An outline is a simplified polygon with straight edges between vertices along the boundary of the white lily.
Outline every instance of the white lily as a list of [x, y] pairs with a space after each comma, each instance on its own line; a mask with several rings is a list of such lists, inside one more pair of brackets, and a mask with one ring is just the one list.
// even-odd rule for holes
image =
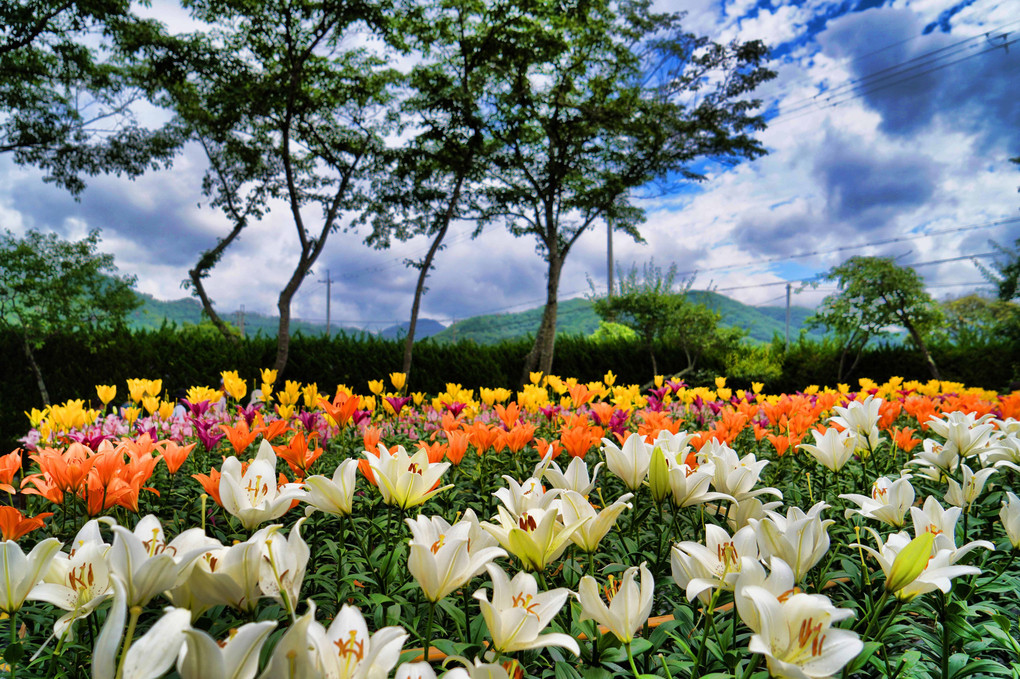
[[[610, 593], [610, 601], [608, 607], [602, 600], [597, 582], [593, 577], [586, 575], [580, 581], [577, 596], [582, 608], [581, 620], [593, 620], [609, 629], [622, 643], [627, 644], [631, 642], [639, 629], [643, 626], [651, 612], [654, 583], [653, 577], [643, 562], [639, 567], [630, 567], [626, 569], [621, 585], [615, 593]], [[640, 585], [635, 582], [635, 575], [640, 571]]]
[[0, 544], [0, 610], [10, 615], [19, 610], [33, 588], [43, 577], [43, 571], [47, 569], [50, 561], [63, 545], [55, 538], [48, 538], [38, 543], [27, 556], [15, 541], [8, 540]]
[[495, 538], [504, 549], [518, 558], [526, 571], [544, 571], [547, 565], [558, 559], [570, 544], [571, 535], [590, 519], [582, 518], [565, 525], [559, 522], [556, 510], [533, 509], [515, 518], [503, 507], [498, 507], [498, 525], [486, 522], [479, 524]]
[[[938, 550], [933, 556], [921, 554], [916, 561], [918, 566], [924, 564], [922, 569], [908, 568], [911, 564], [897, 561], [897, 556], [911, 544], [912, 538], [904, 531], [889, 535], [885, 543], [877, 532], [868, 527], [877, 545], [877, 549], [864, 544], [854, 543], [848, 546], [862, 548], [875, 558], [886, 577], [887, 588], [903, 601], [908, 601], [921, 594], [938, 589], [947, 593], [951, 587], [951, 579], [962, 575], [979, 574], [981, 570], [973, 566], [955, 565], [951, 563], [952, 551], [947, 549]], [[916, 570], [917, 574], [913, 579], [903, 574], [909, 570], [911, 576]]]
[[331, 679], [383, 679], [397, 665], [403, 645], [409, 634], [402, 628], [397, 626], [384, 627], [373, 634], [369, 634], [364, 618], [358, 608], [344, 605], [326, 630], [322, 631], [322, 626], [317, 623], [311, 627], [311, 635], [316, 641], [324, 677]]
[[168, 544], [159, 520], [154, 515], [148, 515], [140, 519], [133, 532], [118, 524], [112, 527], [115, 535], [113, 544], [107, 555], [111, 571], [122, 580], [127, 589], [127, 607], [146, 605], [153, 597], [178, 585], [182, 575], [195, 559], [219, 543], [205, 536], [200, 528], [188, 529]]
[[821, 519], [821, 512], [829, 506], [819, 501], [806, 513], [798, 507], [789, 507], [786, 517], [769, 511], [766, 518], [749, 522], [754, 527], [762, 558], [777, 556], [787, 563], [793, 570], [796, 582], [802, 582], [810, 569], [815, 566], [828, 551], [830, 543], [827, 529], [834, 521]]
[[998, 471], [993, 467], [981, 469], [975, 473], [967, 464], [961, 464], [962, 476], [962, 485], [952, 478], [948, 480], [948, 488], [945, 499], [949, 504], [957, 507], [968, 509], [980, 496], [989, 477]]
[[[190, 626], [191, 611], [178, 608], [167, 608], [163, 616], [140, 638], [129, 640], [130, 644], [118, 666], [118, 650], [122, 645], [128, 606], [128, 593], [126, 585], [115, 575], [111, 579], [114, 592], [112, 605], [100, 634], [96, 640], [92, 658], [92, 679], [155, 679], [163, 675], [173, 666], [184, 640], [184, 630]], [[142, 609], [137, 606], [131, 606], [132, 622], [136, 621]]]
[[630, 491], [637, 492], [643, 484], [648, 471], [651, 459], [652, 447], [647, 444], [642, 436], [632, 432], [625, 440], [622, 449], [609, 439], [603, 438], [602, 450], [605, 456], [607, 466], [610, 471], [621, 479]]
[[189, 595], [198, 605], [208, 607], [219, 605], [227, 605], [244, 613], [252, 613], [263, 593], [260, 584], [260, 578], [262, 565], [263, 545], [261, 539], [250, 539], [244, 542], [210, 552], [196, 561], [186, 583]]
[[568, 489], [561, 497], [561, 514], [565, 525], [580, 523], [579, 528], [570, 535], [570, 540], [584, 552], [591, 553], [596, 551], [600, 542], [614, 525], [622, 511], [632, 506], [626, 502], [634, 496], [630, 493], [623, 495], [612, 504], [598, 512], [585, 497], [577, 492]]
[[378, 455], [366, 451], [365, 456], [378, 483], [378, 487], [384, 503], [404, 509], [420, 505], [438, 493], [453, 487], [451, 484], [437, 488], [438, 483], [443, 474], [450, 467], [450, 463], [430, 463], [427, 451], [420, 449], [410, 457], [402, 446], [398, 446], [395, 452], [391, 454], [385, 445], [379, 444]]
[[308, 600], [306, 613], [293, 622], [274, 647], [264, 671], [259, 675], [259, 679], [273, 679], [320, 678], [325, 676], [321, 657], [322, 653], [328, 652], [324, 628], [315, 619], [316, 607], [313, 600]]
[[495, 649], [499, 653], [511, 653], [522, 650], [555, 646], [565, 648], [579, 656], [580, 650], [576, 640], [571, 636], [561, 633], [541, 634], [566, 601], [570, 594], [569, 590], [562, 588], [540, 593], [534, 576], [526, 572], [520, 572], [511, 581], [502, 569], [490, 563], [487, 568], [493, 583], [492, 601], [488, 601], [487, 590], [480, 589], [473, 595], [478, 601]]
[[252, 530], [263, 522], [279, 518], [289, 511], [292, 502], [305, 496], [300, 484], [285, 484], [278, 487], [276, 468], [277, 458], [271, 445], [264, 438], [255, 458], [242, 474], [241, 463], [236, 457], [228, 457], [222, 465], [219, 489], [221, 502], [228, 513], [238, 518], [246, 530]]
[[981, 453], [987, 453], [991, 437], [995, 430], [995, 424], [989, 421], [994, 417], [989, 413], [979, 418], [974, 412], [966, 413], [955, 411], [946, 414], [944, 418], [932, 417], [928, 422], [928, 426], [937, 434], [945, 439], [947, 446], [952, 446], [961, 457], [969, 457]]
[[822, 465], [833, 472], [838, 472], [846, 463], [857, 449], [857, 442], [855, 436], [847, 429], [840, 431], [834, 427], [826, 429], [823, 434], [817, 430], [811, 431], [816, 444], [800, 444], [797, 448], [807, 451]]
[[507, 669], [501, 663], [484, 663], [476, 657], [470, 665], [465, 658], [456, 658], [464, 665], [449, 670], [444, 674], [443, 679], [511, 679]]
[[216, 640], [204, 631], [191, 628], [184, 630], [185, 642], [178, 658], [176, 668], [182, 679], [254, 679], [257, 672], [260, 652], [265, 641], [276, 626], [275, 620], [244, 624], [235, 630], [222, 642]]
[[1014, 493], [1007, 491], [1007, 500], [1003, 502], [999, 515], [1002, 524], [1010, 543], [1014, 549], [1020, 549], [1020, 499]]
[[705, 526], [705, 544], [689, 541], [676, 544], [671, 548], [671, 564], [672, 576], [677, 585], [685, 590], [686, 597], [690, 601], [697, 597], [704, 603], [708, 604], [712, 588], [732, 590], [741, 571], [743, 557], [758, 558], [758, 545], [753, 527], [746, 526], [735, 533], [732, 537], [722, 528], [713, 524]]
[[856, 438], [855, 448], [870, 452], [874, 451], [882, 440], [877, 425], [880, 415], [880, 410], [883, 400], [870, 395], [862, 401], [852, 401], [845, 407], [834, 407], [833, 411], [838, 415], [829, 418], [830, 423], [837, 424], [851, 432]]
[[352, 513], [358, 463], [357, 459], [347, 459], [340, 463], [336, 469], [331, 479], [321, 475], [314, 475], [305, 479], [303, 486], [307, 494], [303, 500], [307, 505], [306, 515], [316, 510], [336, 516], [348, 516]]
[[824, 595], [794, 594], [782, 601], [771, 592], [762, 587], [748, 586], [742, 592], [756, 609], [762, 629], [751, 637], [748, 648], [751, 652], [764, 655], [772, 678], [811, 679], [833, 676], [863, 650], [863, 643], [855, 632], [831, 626], [853, 615], [852, 610], [836, 608]]
[[715, 490], [731, 497], [737, 502], [764, 494], [772, 494], [782, 499], [782, 493], [775, 488], [764, 488], [752, 490], [759, 480], [761, 472], [765, 466], [770, 463], [766, 460], [757, 460], [754, 454], [750, 453], [741, 458], [731, 447], [713, 440], [704, 445], [698, 455], [699, 464], [708, 463], [713, 470], [713, 485]]
[[531, 477], [520, 484], [510, 475], [503, 475], [503, 479], [507, 482], [507, 486], [498, 489], [492, 494], [503, 503], [512, 516], [519, 516], [533, 509], [547, 510], [553, 507], [561, 492], [557, 487], [546, 491], [539, 477]]
[[782, 602], [794, 594], [802, 592], [795, 584], [793, 571], [781, 558], [775, 557], [770, 560], [770, 572], [766, 573], [765, 569], [759, 560], [748, 557], [741, 557], [741, 571], [734, 584], [734, 601], [741, 620], [755, 633], [761, 633], [763, 629], [763, 621], [759, 618], [758, 610], [753, 604], [750, 598], [744, 595], [744, 589], [751, 586], [764, 588]]
[[73, 639], [73, 623], [89, 615], [113, 594], [109, 566], [105, 556], [109, 547], [103, 543], [85, 540], [69, 557], [61, 557], [59, 553], [51, 560], [43, 581], [31, 590], [27, 599], [46, 602], [69, 612], [57, 619], [54, 625], [54, 633], [58, 638], [66, 634]]
[[439, 516], [427, 517], [420, 515], [415, 520], [405, 519], [413, 534], [408, 555], [408, 569], [421, 588], [427, 600], [435, 603], [466, 584], [476, 575], [482, 572], [493, 559], [507, 556], [506, 551], [498, 547], [473, 548], [470, 537], [472, 526], [467, 520], [451, 525]]
[[309, 548], [299, 532], [305, 520], [304, 516], [296, 522], [285, 540], [280, 533], [283, 526], [276, 524], [260, 530], [251, 540], [262, 545], [259, 575], [259, 587], [264, 595], [281, 602], [292, 617], [296, 617], [296, 608], [310, 553]]
[[598, 462], [592, 471], [590, 477], [587, 464], [583, 458], [573, 457], [564, 472], [554, 461], [550, 460], [549, 464], [543, 474], [553, 487], [563, 490], [572, 490], [587, 498], [594, 488], [599, 470], [604, 466], [605, 462]]
[[849, 500], [857, 504], [861, 509], [847, 509], [845, 513], [846, 519], [855, 513], [867, 518], [875, 519], [894, 527], [901, 528], [905, 525], [905, 516], [908, 509], [913, 505], [915, 494], [909, 475], [905, 475], [895, 480], [885, 477], [880, 477], [873, 483], [870, 497], [857, 494], [840, 494], [840, 498]]

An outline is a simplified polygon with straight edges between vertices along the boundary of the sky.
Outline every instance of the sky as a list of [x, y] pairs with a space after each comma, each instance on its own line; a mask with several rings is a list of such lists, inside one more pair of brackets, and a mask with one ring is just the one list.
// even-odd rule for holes
[[[673, 194], [641, 198], [648, 219], [640, 228], [645, 244], [614, 234], [614, 258], [621, 267], [674, 264], [695, 289], [711, 289], [750, 305], [784, 305], [789, 282], [794, 305], [815, 306], [833, 285], [804, 286], [851, 255], [889, 256], [916, 268], [937, 300], [990, 289], [974, 260], [989, 264], [994, 242], [1010, 246], [1020, 235], [1020, 168], [1007, 160], [1020, 154], [1020, 0], [869, 0], [772, 2], [768, 0], [658, 0], [656, 10], [687, 11], [685, 29], [720, 41], [761, 39], [771, 47], [777, 77], [757, 90], [770, 122], [759, 137], [769, 154], [735, 166], [706, 165], [708, 180]], [[113, 254], [120, 271], [137, 276], [137, 290], [168, 301], [188, 295], [180, 285], [200, 254], [230, 229], [224, 217], [204, 204], [200, 189], [205, 157], [193, 148], [179, 156], [171, 170], [151, 172], [133, 181], [110, 176], [91, 178], [79, 201], [41, 180], [41, 173], [0, 156], [0, 227], [21, 234], [31, 227], [77, 240], [93, 228], [102, 229], [102, 250]], [[529, 238], [514, 238], [495, 225], [471, 240], [471, 224], [460, 224], [448, 237], [429, 282], [420, 317], [447, 323], [476, 315], [522, 311], [544, 303], [546, 266]], [[417, 273], [402, 262], [423, 255], [429, 244], [419, 239], [378, 252], [363, 245], [364, 232], [333, 233], [321, 258], [293, 301], [293, 317], [323, 323], [329, 287], [332, 323], [376, 330], [408, 320]], [[211, 273], [206, 288], [221, 313], [244, 309], [274, 315], [278, 295], [294, 268], [297, 237], [282, 205], [246, 231]], [[560, 300], [604, 292], [607, 278], [605, 226], [583, 235], [567, 259], [560, 287]], [[186, 27], [187, 16], [170, 2], [155, 2], [151, 11], [174, 27]]]

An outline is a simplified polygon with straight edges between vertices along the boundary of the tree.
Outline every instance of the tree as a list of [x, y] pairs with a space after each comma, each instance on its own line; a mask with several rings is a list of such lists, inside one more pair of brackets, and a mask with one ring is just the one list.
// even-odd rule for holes
[[138, 125], [130, 107], [139, 93], [131, 84], [132, 66], [110, 56], [121, 38], [135, 29], [140, 21], [131, 12], [128, 0], [35, 0], [31, 2], [0, 2], [0, 153], [10, 153], [17, 164], [37, 166], [45, 171], [45, 179], [78, 194], [86, 187], [81, 176], [110, 172], [139, 176], [149, 168], [169, 164], [181, 140], [177, 129], [172, 124], [152, 131]]
[[546, 301], [543, 316], [523, 370], [524, 377], [536, 368], [549, 373], [554, 352], [559, 282], [565, 259], [578, 239], [599, 221], [638, 240], [643, 211], [632, 203], [632, 191], [655, 180], [700, 181], [706, 176], [693, 164], [701, 159], [731, 162], [762, 155], [765, 149], [751, 135], [765, 126], [763, 117], [751, 114], [760, 103], [746, 97], [757, 85], [775, 76], [762, 66], [768, 51], [759, 41], [723, 46], [681, 31], [680, 14], [655, 14], [645, 0], [597, 0], [590, 2], [542, 2], [528, 5], [529, 12], [511, 18], [505, 26], [505, 50], [498, 56], [496, 80], [482, 105], [489, 112], [489, 128], [496, 142], [490, 179], [486, 186], [483, 221], [502, 221], [515, 236], [534, 236], [537, 250], [547, 262]]
[[112, 255], [98, 252], [99, 230], [92, 230], [86, 238], [76, 242], [63, 241], [55, 234], [43, 234], [33, 230], [20, 239], [8, 230], [0, 240], [0, 324], [17, 332], [21, 339], [27, 361], [35, 377], [43, 403], [50, 404], [49, 394], [34, 352], [43, 345], [47, 337], [57, 332], [94, 332], [123, 326], [127, 314], [139, 305], [140, 301], [133, 291], [134, 277], [118, 277]]
[[1020, 305], [1013, 302], [999, 299], [990, 299], [974, 294], [964, 296], [943, 302], [941, 306], [946, 320], [945, 326], [946, 334], [951, 341], [962, 346], [969, 346], [991, 342], [1005, 337], [1014, 338], [1020, 336]]
[[425, 7], [406, 21], [411, 46], [420, 51], [422, 60], [409, 74], [410, 95], [401, 103], [404, 125], [415, 133], [404, 146], [395, 152], [393, 170], [379, 174], [381, 181], [374, 189], [370, 213], [374, 229], [365, 241], [376, 248], [388, 248], [393, 238], [404, 241], [423, 234], [431, 239], [424, 258], [404, 262], [418, 271], [404, 351], [402, 370], [410, 380], [416, 325], [427, 278], [454, 220], [469, 218], [475, 207], [478, 189], [485, 173], [485, 158], [491, 145], [481, 101], [493, 75], [491, 63], [499, 48], [507, 17], [516, 14], [515, 4], [481, 3], [474, 0], [444, 0]]
[[691, 302], [686, 295], [694, 279], [676, 284], [676, 264], [671, 265], [665, 272], [651, 262], [644, 265], [640, 279], [636, 265], [618, 279], [617, 290], [606, 296], [593, 298], [593, 309], [605, 323], [618, 323], [632, 330], [649, 354], [653, 375], [660, 374], [654, 346], [661, 343], [679, 346], [685, 354], [687, 364], [675, 375], [684, 375], [694, 370], [699, 359], [711, 348], [732, 349], [742, 334], [739, 330], [719, 328], [720, 315], [702, 305]]
[[[146, 83], [153, 98], [175, 112], [176, 121], [203, 147], [210, 164], [203, 183], [204, 194], [227, 217], [232, 230], [200, 257], [187, 282], [201, 300], [207, 314], [227, 338], [230, 334], [203, 287], [203, 279], [250, 222], [261, 218], [275, 205], [285, 205], [298, 238], [297, 263], [278, 297], [279, 327], [275, 368], [282, 373], [289, 355], [291, 300], [325, 247], [329, 235], [343, 227], [345, 217], [365, 204], [364, 181], [374, 173], [388, 127], [387, 105], [396, 74], [368, 49], [348, 46], [354, 31], [385, 24], [385, 3], [296, 0], [273, 0], [262, 3], [237, 3], [224, 0], [200, 0], [189, 5], [195, 17], [211, 25], [210, 32], [174, 37], [159, 31], [141, 37], [131, 48], [147, 62]], [[259, 275], [259, 263], [253, 263], [253, 276]]]
[[[897, 326], [905, 329], [914, 345], [922, 354], [933, 378], [940, 379], [938, 369], [928, 349], [925, 338], [939, 327], [943, 317], [938, 305], [926, 291], [923, 280], [912, 268], [899, 266], [890, 258], [855, 256], [834, 267], [823, 276], [822, 280], [838, 281], [838, 292], [825, 298], [814, 315], [807, 322], [814, 327], [824, 326], [835, 334], [842, 347], [838, 373], [839, 380], [854, 370], [867, 343], [871, 338], [886, 334], [890, 327]], [[845, 361], [851, 353], [855, 354], [853, 362], [844, 374]]]

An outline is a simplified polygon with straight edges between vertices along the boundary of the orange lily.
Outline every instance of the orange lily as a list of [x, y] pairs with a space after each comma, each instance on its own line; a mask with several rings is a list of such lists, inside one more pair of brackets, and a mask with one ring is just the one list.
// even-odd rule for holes
[[176, 442], [169, 440], [163, 441], [162, 454], [162, 458], [165, 463], [170, 474], [175, 475], [186, 460], [197, 443], [192, 443], [186, 446], [180, 446]]
[[1001, 414], [1001, 419], [1013, 418], [1014, 419], [1020, 419], [1020, 391], [1015, 391], [1011, 393], [1012, 394], [1000, 396], [999, 407]]
[[446, 452], [447, 459], [455, 466], [460, 465], [466, 452], [469, 441], [469, 436], [467, 433], [460, 431], [447, 430], [446, 433], [448, 445]]
[[311, 466], [323, 453], [323, 449], [319, 447], [313, 448], [319, 434], [314, 433], [306, 438], [303, 432], [298, 432], [292, 438], [288, 444], [273, 447], [279, 457], [288, 463], [294, 474], [303, 478]]
[[201, 484], [206, 494], [208, 495], [221, 507], [223, 507], [219, 492], [220, 476], [220, 471], [212, 467], [208, 475], [204, 474], [194, 474], [191, 476]]
[[21, 486], [21, 493], [28, 495], [39, 495], [56, 504], [62, 504], [64, 500], [64, 493], [54, 481], [43, 474], [34, 474], [26, 476], [22, 481]]
[[336, 424], [340, 429], [346, 428], [352, 418], [354, 413], [359, 407], [361, 403], [361, 396], [350, 395], [338, 390], [332, 403], [322, 398], [318, 398], [318, 404]]
[[247, 421], [242, 418], [233, 428], [220, 423], [219, 427], [226, 435], [234, 450], [236, 455], [239, 455], [249, 447], [259, 435], [260, 431], [250, 431]]
[[480, 456], [493, 447], [500, 433], [499, 431], [484, 423], [476, 423], [476, 424], [465, 427], [465, 431], [468, 435], [471, 443], [476, 449], [478, 456]]
[[660, 431], [667, 430], [674, 434], [678, 432], [682, 423], [682, 419], [672, 420], [664, 412], [648, 411], [642, 415], [642, 421], [638, 426], [638, 433], [646, 438], [646, 442], [651, 443], [657, 436]]
[[902, 428], [893, 428], [891, 431], [893, 441], [898, 448], [908, 453], [912, 451], [922, 440], [911, 437], [916, 430], [907, 426]]
[[535, 426], [531, 424], [526, 423], [517, 425], [507, 433], [506, 440], [507, 447], [514, 453], [518, 453], [534, 438]]
[[551, 459], [556, 459], [562, 451], [563, 447], [560, 440], [554, 439], [547, 441], [545, 439], [536, 437], [534, 440], [539, 453], [543, 457], [548, 454], [551, 446], [552, 452]]
[[574, 405], [575, 409], [589, 402], [595, 397], [595, 393], [589, 390], [586, 385], [580, 384], [573, 384], [568, 387], [568, 392]]
[[43, 474], [49, 478], [63, 492], [76, 492], [82, 487], [94, 461], [90, 450], [80, 443], [72, 443], [64, 453], [52, 448], [41, 449], [37, 455], [30, 456], [38, 465]]
[[928, 422], [936, 413], [936, 404], [928, 397], [918, 396], [920, 397], [908, 397], [903, 402], [903, 409], [910, 415], [915, 418], [920, 425], [922, 431], [927, 431], [929, 427]]
[[779, 457], [783, 457], [790, 448], [791, 442], [790, 436], [786, 435], [779, 435], [769, 432], [765, 436], [773, 445]]
[[41, 513], [33, 517], [26, 517], [16, 508], [9, 506], [0, 506], [0, 531], [4, 540], [17, 540], [26, 534], [43, 526], [45, 519], [53, 515], [52, 512]]
[[370, 451], [376, 451], [381, 439], [381, 430], [376, 427], [366, 427], [363, 432], [363, 441], [364, 449]]
[[419, 450], [426, 450], [430, 464], [434, 464], [442, 461], [446, 454], [448, 446], [445, 442], [438, 441], [430, 444], [423, 440], [420, 440], [415, 443]]
[[499, 404], [494, 405], [494, 409], [497, 415], [505, 427], [507, 431], [511, 430], [517, 422], [520, 416], [520, 407], [515, 400], [506, 406]]
[[898, 401], [883, 401], [879, 410], [880, 415], [877, 426], [881, 429], [886, 430], [893, 424], [900, 414], [902, 407], [902, 403]]
[[265, 440], [271, 442], [280, 436], [292, 430], [287, 420], [281, 419], [272, 421], [267, 425], [263, 424], [254, 430], [262, 435]]
[[606, 402], [591, 403], [590, 410], [593, 416], [594, 423], [598, 425], [604, 425], [608, 423], [612, 417], [615, 410], [613, 404]]
[[14, 477], [22, 470], [22, 452], [20, 448], [0, 457], [0, 489], [4, 490], [11, 494], [15, 494], [17, 490], [13, 485]]
[[593, 445], [597, 444], [601, 439], [604, 432], [601, 427], [585, 426], [583, 427], [564, 427], [561, 431], [560, 441], [563, 447], [570, 456], [584, 458]]

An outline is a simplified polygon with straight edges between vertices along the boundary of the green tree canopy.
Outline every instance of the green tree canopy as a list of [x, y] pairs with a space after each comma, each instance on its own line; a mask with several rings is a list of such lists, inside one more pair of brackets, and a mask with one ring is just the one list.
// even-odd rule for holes
[[82, 176], [110, 172], [138, 176], [151, 167], [169, 163], [182, 139], [174, 124], [151, 130], [139, 125], [130, 107], [141, 92], [131, 84], [132, 66], [112, 56], [120, 39], [136, 29], [140, 21], [131, 11], [129, 0], [33, 0], [29, 2], [2, 0], [0, 4], [0, 153], [11, 153], [16, 164], [37, 166], [45, 171], [45, 179], [78, 194], [85, 186]]
[[0, 239], [0, 323], [16, 330], [22, 339], [24, 351], [37, 380], [43, 402], [49, 403], [48, 392], [33, 353], [53, 332], [90, 332], [122, 326], [128, 313], [139, 305], [140, 301], [133, 291], [134, 278], [118, 276], [112, 255], [98, 252], [99, 230], [93, 230], [82, 240], [74, 242], [63, 240], [55, 234], [45, 234], [32, 230], [20, 239], [8, 230]]
[[738, 330], [719, 327], [721, 316], [703, 305], [691, 302], [686, 295], [692, 280], [677, 282], [676, 264], [672, 265], [665, 271], [650, 262], [644, 265], [640, 277], [636, 266], [619, 278], [614, 294], [593, 298], [593, 309], [605, 323], [616, 323], [631, 329], [649, 353], [653, 375], [659, 374], [659, 367], [655, 352], [656, 343], [667, 343], [681, 347], [688, 363], [678, 370], [672, 370], [677, 375], [684, 375], [695, 369], [698, 361], [708, 350], [718, 349], [722, 354], [734, 348], [743, 333]]
[[[397, 75], [381, 56], [359, 42], [367, 28], [383, 33], [390, 6], [388, 2], [361, 1], [351, 2], [298, 0], [240, 3], [227, 0], [196, 0], [188, 5], [194, 17], [210, 25], [210, 31], [172, 37], [161, 29], [138, 34], [132, 48], [146, 66], [145, 81], [154, 100], [174, 112], [176, 121], [204, 150], [210, 163], [203, 182], [204, 195], [225, 215], [230, 231], [200, 257], [188, 280], [208, 315], [228, 339], [233, 336], [216, 313], [202, 283], [224, 252], [251, 222], [262, 218], [272, 207], [284, 207], [296, 235], [294, 270], [278, 296], [279, 328], [275, 369], [283, 372], [289, 355], [291, 301], [325, 247], [330, 234], [343, 228], [346, 217], [359, 212], [366, 202], [364, 187], [377, 168], [390, 122], [389, 100]], [[259, 275], [260, 263], [253, 263], [253, 276]]]
[[482, 104], [491, 114], [489, 127], [496, 142], [490, 179], [486, 186], [484, 219], [504, 223], [513, 235], [534, 237], [537, 251], [547, 261], [545, 310], [523, 373], [552, 369], [559, 282], [566, 257], [581, 236], [600, 221], [638, 240], [643, 211], [633, 201], [633, 191], [656, 180], [672, 183], [706, 179], [696, 162], [708, 160], [732, 163], [762, 155], [766, 151], [753, 136], [766, 125], [749, 93], [776, 74], [763, 67], [768, 49], [759, 41], [721, 45], [682, 31], [681, 14], [655, 13], [648, 0], [597, 0], [593, 2], [540, 2], [528, 4], [526, 11], [509, 14], [504, 29], [506, 46], [497, 63], [499, 77]]
[[[933, 377], [939, 379], [938, 369], [927, 347], [926, 338], [939, 327], [943, 317], [939, 306], [926, 291], [923, 280], [912, 268], [899, 266], [891, 258], [856, 256], [848, 259], [825, 274], [823, 280], [838, 281], [838, 292], [825, 297], [815, 314], [807, 320], [814, 327], [823, 326], [834, 333], [843, 346], [838, 373], [839, 379], [853, 371], [867, 342], [873, 337], [887, 334], [891, 327], [900, 327], [906, 330], [911, 340], [922, 354]], [[846, 359], [854, 354], [853, 363], [844, 371]]]

